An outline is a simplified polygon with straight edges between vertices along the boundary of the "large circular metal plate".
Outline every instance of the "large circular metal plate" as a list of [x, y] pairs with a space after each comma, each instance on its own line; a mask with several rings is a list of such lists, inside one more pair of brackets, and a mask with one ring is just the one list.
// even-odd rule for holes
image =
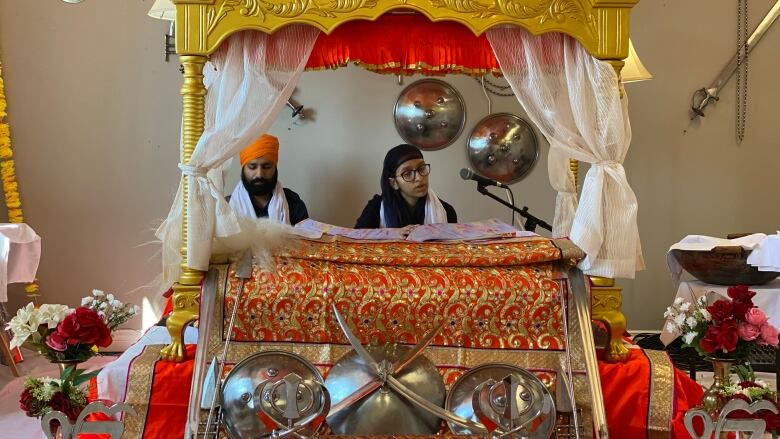
[[[416, 407], [389, 388], [379, 388], [369, 395], [337, 414], [327, 418], [328, 425], [336, 435], [431, 435], [438, 431], [440, 419]], [[374, 375], [354, 350], [339, 359], [329, 373], [325, 385], [331, 396], [332, 407], [373, 379]], [[441, 407], [445, 397], [445, 389], [442, 377], [432, 362], [423, 356], [419, 356], [399, 373], [394, 375], [396, 379], [423, 398]], [[401, 357], [409, 348], [402, 346], [392, 345], [366, 347], [376, 362], [387, 360], [392, 364]]]
[[425, 150], [434, 150], [443, 148], [456, 140], [463, 128], [466, 118], [465, 104], [459, 92], [450, 85], [443, 81], [435, 79], [422, 79], [411, 84], [404, 89], [399, 96], [394, 109], [394, 117], [396, 129], [404, 141]]
[[489, 178], [505, 183], [512, 183], [517, 181], [528, 174], [537, 160], [539, 155], [537, 138], [531, 125], [526, 121], [515, 115], [507, 113], [498, 113], [487, 116], [476, 125], [469, 138], [467, 148], [469, 159], [473, 168], [479, 173]]
[[[543, 421], [534, 427], [527, 439], [548, 439], [555, 429], [556, 413], [552, 396], [544, 385], [536, 376], [524, 369], [506, 364], [486, 364], [472, 369], [461, 376], [451, 387], [445, 403], [445, 409], [450, 411], [461, 417], [472, 421], [479, 422], [473, 407], [474, 392], [482, 384], [489, 380], [500, 381], [509, 375], [515, 376], [520, 383], [517, 394], [525, 392], [534, 396], [529, 400], [530, 406], [524, 408], [523, 413], [535, 413], [537, 409], [541, 408], [540, 416], [544, 416]], [[461, 426], [448, 422], [448, 426], [453, 433], [460, 435], [472, 435], [477, 434]]]
[[[280, 351], [270, 351], [254, 354], [244, 359], [231, 370], [223, 383], [221, 397], [224, 424], [229, 436], [233, 439], [253, 438], [269, 435], [276, 426], [266, 425], [258, 415], [262, 401], [261, 389], [266, 388], [278, 394], [273, 385], [281, 381], [290, 373], [295, 373], [303, 380], [323, 383], [323, 378], [319, 371], [302, 357], [291, 353]], [[307, 407], [316, 405], [311, 392], [299, 392], [300, 401], [296, 401], [299, 407]], [[282, 415], [272, 410], [265, 410], [277, 421], [286, 423]], [[277, 405], [283, 406], [286, 401], [277, 401]], [[279, 396], [274, 394], [274, 399]]]

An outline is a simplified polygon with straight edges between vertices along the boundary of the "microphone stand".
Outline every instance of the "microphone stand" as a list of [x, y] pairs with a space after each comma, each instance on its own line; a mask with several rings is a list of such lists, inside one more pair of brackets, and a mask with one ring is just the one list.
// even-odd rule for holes
[[521, 209], [505, 201], [488, 191], [485, 185], [477, 182], [477, 191], [483, 195], [490, 197], [521, 215], [526, 220], [524, 226], [525, 230], [533, 232], [539, 226], [549, 231], [552, 231], [552, 226], [528, 212], [528, 208], [526, 205]]

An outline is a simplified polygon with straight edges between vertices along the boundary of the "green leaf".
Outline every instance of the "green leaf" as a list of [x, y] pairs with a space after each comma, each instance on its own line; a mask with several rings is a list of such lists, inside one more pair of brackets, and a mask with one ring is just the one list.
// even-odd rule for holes
[[72, 375], [74, 375], [74, 373], [76, 369], [76, 365], [69, 365], [61, 372], [60, 379], [64, 382], [69, 380]]
[[87, 382], [98, 375], [101, 370], [102, 369], [99, 369], [94, 371], [86, 373], [79, 373], [78, 376], [74, 377], [73, 382], [74, 386], [78, 386], [82, 384]]

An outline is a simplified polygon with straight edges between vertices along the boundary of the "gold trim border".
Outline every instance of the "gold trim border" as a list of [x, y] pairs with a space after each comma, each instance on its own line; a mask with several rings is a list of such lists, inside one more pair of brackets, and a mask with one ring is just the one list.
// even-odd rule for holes
[[141, 353], [131, 361], [129, 368], [129, 374], [127, 380], [127, 391], [125, 402], [131, 405], [136, 410], [136, 416], [125, 416], [125, 432], [123, 437], [130, 438], [142, 438], [144, 433], [152, 388], [154, 380], [154, 372], [156, 365], [160, 358], [160, 351], [166, 345], [147, 345]]
[[671, 432], [674, 400], [674, 368], [666, 352], [654, 350], [642, 350], [649, 361], [651, 371], [648, 407], [647, 433], [649, 439], [668, 438]]

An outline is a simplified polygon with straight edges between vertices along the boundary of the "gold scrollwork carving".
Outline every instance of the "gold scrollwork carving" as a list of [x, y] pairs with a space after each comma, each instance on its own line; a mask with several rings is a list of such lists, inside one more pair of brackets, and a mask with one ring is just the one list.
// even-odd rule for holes
[[622, 301], [622, 299], [619, 292], [615, 293], [611, 293], [607, 292], [603, 296], [601, 290], [598, 294], [593, 295], [593, 307], [594, 311], [598, 309], [599, 310], [620, 310]]
[[488, 4], [480, 2], [476, 0], [431, 0], [432, 7], [443, 8], [462, 13], [471, 13], [473, 18], [489, 18], [501, 13], [494, 3]]
[[444, 8], [461, 13], [471, 13], [473, 18], [489, 18], [502, 15], [508, 17], [519, 19], [537, 20], [541, 24], [553, 21], [560, 23], [567, 21], [576, 21], [587, 25], [591, 32], [595, 33], [595, 16], [587, 10], [579, 0], [547, 0], [531, 6], [526, 0], [494, 0], [490, 3], [484, 3], [477, 0], [430, 0], [433, 7]]
[[192, 309], [198, 306], [198, 294], [176, 294], [173, 300], [173, 305], [174, 309]]
[[227, 16], [238, 8], [238, 14], [244, 17], [258, 17], [264, 21], [268, 15], [279, 18], [288, 19], [297, 17], [307, 14], [313, 14], [321, 17], [336, 18], [337, 14], [347, 14], [360, 9], [370, 9], [376, 7], [378, 0], [331, 0], [325, 5], [321, 5], [315, 0], [295, 0], [280, 2], [261, 0], [226, 0], [218, 6], [211, 6], [207, 13], [208, 33], [211, 34], [219, 23]]

